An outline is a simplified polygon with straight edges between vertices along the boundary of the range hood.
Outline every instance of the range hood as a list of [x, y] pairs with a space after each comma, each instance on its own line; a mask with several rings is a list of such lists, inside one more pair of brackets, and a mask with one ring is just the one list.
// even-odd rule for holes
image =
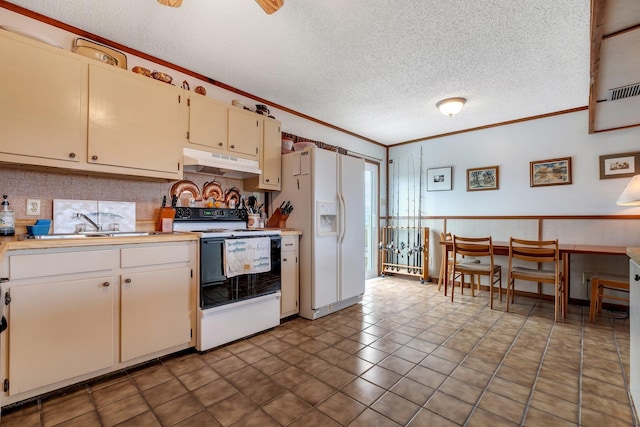
[[246, 159], [226, 154], [213, 153], [189, 148], [183, 148], [183, 157], [184, 171], [210, 174], [239, 179], [247, 178], [262, 174], [258, 161], [254, 160]]

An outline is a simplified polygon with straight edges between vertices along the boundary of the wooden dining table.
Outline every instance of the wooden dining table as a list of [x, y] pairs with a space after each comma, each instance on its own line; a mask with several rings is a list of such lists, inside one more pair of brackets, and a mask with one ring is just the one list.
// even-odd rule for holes
[[[572, 254], [612, 255], [627, 255], [627, 246], [621, 246], [595, 245], [582, 244], [560, 243], [559, 248], [560, 256], [565, 283], [570, 285], [570, 259]], [[494, 255], [499, 256], [509, 256], [509, 241], [492, 241]], [[448, 259], [449, 253], [453, 248], [453, 240], [446, 240], [439, 243], [445, 248], [444, 258]], [[448, 263], [444, 263], [444, 295], [447, 296], [448, 274], [449, 267]], [[567, 286], [566, 298], [564, 302], [565, 306], [568, 302], [570, 286]]]

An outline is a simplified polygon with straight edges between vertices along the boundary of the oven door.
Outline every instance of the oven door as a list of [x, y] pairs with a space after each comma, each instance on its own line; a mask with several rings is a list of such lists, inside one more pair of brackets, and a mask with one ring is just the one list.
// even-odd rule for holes
[[200, 308], [205, 309], [274, 293], [280, 291], [281, 287], [280, 242], [280, 236], [269, 236], [271, 240], [271, 268], [268, 272], [235, 276], [231, 278], [227, 278], [224, 273], [224, 241], [230, 238], [201, 238], [200, 267]]

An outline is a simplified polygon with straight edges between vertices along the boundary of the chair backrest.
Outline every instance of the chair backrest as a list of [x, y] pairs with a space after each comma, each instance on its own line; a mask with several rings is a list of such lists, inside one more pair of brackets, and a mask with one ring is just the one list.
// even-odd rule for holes
[[492, 237], [465, 237], [454, 235], [453, 238], [453, 246], [454, 260], [459, 256], [466, 257], [464, 256], [475, 257], [490, 257], [491, 263], [493, 265], [493, 252]]
[[528, 262], [541, 263], [546, 263], [550, 262], [555, 264], [556, 273], [559, 269], [559, 247], [558, 240], [531, 240], [519, 239], [511, 237], [509, 247], [509, 270], [511, 270], [513, 260], [517, 259]]

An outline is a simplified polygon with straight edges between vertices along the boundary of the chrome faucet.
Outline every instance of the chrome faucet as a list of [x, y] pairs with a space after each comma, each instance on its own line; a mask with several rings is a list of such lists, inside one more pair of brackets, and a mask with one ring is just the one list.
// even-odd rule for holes
[[76, 213], [76, 218], [82, 218], [86, 220], [88, 222], [97, 230], [95, 231], [99, 231], [101, 230], [101, 226], [95, 222], [90, 218], [86, 215], [82, 213]]

